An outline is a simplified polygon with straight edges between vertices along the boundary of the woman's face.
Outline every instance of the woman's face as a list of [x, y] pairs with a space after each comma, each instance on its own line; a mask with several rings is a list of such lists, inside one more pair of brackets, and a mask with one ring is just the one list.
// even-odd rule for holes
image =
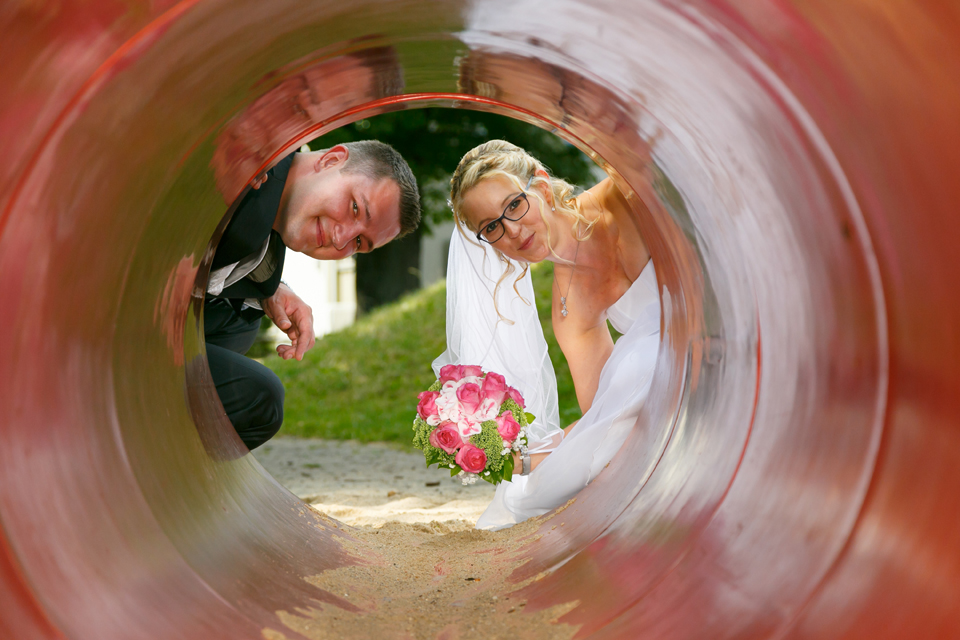
[[[531, 263], [541, 262], [551, 254], [547, 239], [547, 229], [544, 223], [542, 200], [549, 203], [546, 185], [537, 184], [530, 189], [525, 199], [530, 207], [520, 220], [512, 221], [505, 218], [501, 222], [504, 229], [503, 236], [491, 245], [511, 259]], [[461, 215], [471, 229], [475, 232], [491, 224], [506, 212], [509, 218], [517, 217], [525, 206], [521, 191], [512, 180], [500, 175], [485, 179], [464, 193], [461, 209]]]

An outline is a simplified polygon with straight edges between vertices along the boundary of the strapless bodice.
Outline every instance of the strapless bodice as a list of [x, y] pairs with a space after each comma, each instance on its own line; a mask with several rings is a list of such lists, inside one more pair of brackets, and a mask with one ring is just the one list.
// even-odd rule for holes
[[660, 303], [656, 276], [652, 260], [646, 265], [639, 276], [625, 293], [607, 311], [607, 317], [618, 332], [624, 334], [638, 323], [644, 323], [636, 328], [646, 332], [643, 328], [649, 326], [649, 334], [660, 330]]

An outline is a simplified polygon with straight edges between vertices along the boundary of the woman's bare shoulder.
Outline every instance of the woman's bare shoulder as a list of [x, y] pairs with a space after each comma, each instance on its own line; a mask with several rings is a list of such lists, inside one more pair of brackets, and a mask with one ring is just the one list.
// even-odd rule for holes
[[650, 257], [646, 242], [639, 230], [637, 223], [637, 216], [644, 216], [645, 206], [635, 198], [627, 199], [611, 178], [607, 178], [596, 186], [604, 185], [605, 190], [603, 191], [605, 216], [609, 223], [609, 227], [614, 238], [623, 262], [621, 267], [631, 282], [636, 279]]
[[593, 219], [599, 218], [604, 226], [612, 232], [611, 240], [615, 241], [619, 234], [619, 228], [631, 214], [631, 205], [611, 177], [607, 177], [582, 193], [580, 201], [582, 210], [588, 218]]
[[625, 204], [625, 200], [612, 178], [608, 176], [580, 194], [579, 198], [582, 209], [590, 209], [594, 214], [608, 211], [611, 205], [617, 206], [621, 201]]

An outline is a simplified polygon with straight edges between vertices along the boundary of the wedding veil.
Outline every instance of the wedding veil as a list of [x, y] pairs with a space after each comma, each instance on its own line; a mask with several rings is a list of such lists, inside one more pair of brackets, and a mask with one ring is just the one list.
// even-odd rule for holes
[[531, 275], [529, 271], [513, 286], [519, 270], [507, 276], [498, 290], [496, 286], [507, 267], [490, 245], [464, 236], [471, 233], [457, 222], [458, 228], [454, 228], [449, 249], [446, 282], [446, 324], [447, 350], [433, 362], [433, 368], [438, 377], [440, 368], [448, 364], [480, 365], [485, 371], [494, 371], [504, 376], [507, 384], [520, 390], [526, 403], [526, 410], [537, 417], [529, 429], [530, 452], [543, 452], [553, 449], [562, 436], [559, 420], [556, 376], [548, 352], [535, 304]]

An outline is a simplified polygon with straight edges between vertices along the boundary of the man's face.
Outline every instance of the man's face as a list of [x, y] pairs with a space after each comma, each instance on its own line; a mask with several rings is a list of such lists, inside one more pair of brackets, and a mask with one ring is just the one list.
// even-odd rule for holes
[[397, 236], [400, 230], [399, 215], [399, 187], [395, 181], [385, 178], [376, 181], [360, 173], [345, 173], [341, 170], [349, 152], [345, 147], [336, 146], [321, 155], [311, 154], [298, 159], [307, 163], [303, 172], [291, 177], [295, 181], [286, 202], [282, 201], [274, 227], [280, 234], [287, 247], [319, 260], [332, 260], [346, 258], [358, 252], [366, 253], [387, 243]]

